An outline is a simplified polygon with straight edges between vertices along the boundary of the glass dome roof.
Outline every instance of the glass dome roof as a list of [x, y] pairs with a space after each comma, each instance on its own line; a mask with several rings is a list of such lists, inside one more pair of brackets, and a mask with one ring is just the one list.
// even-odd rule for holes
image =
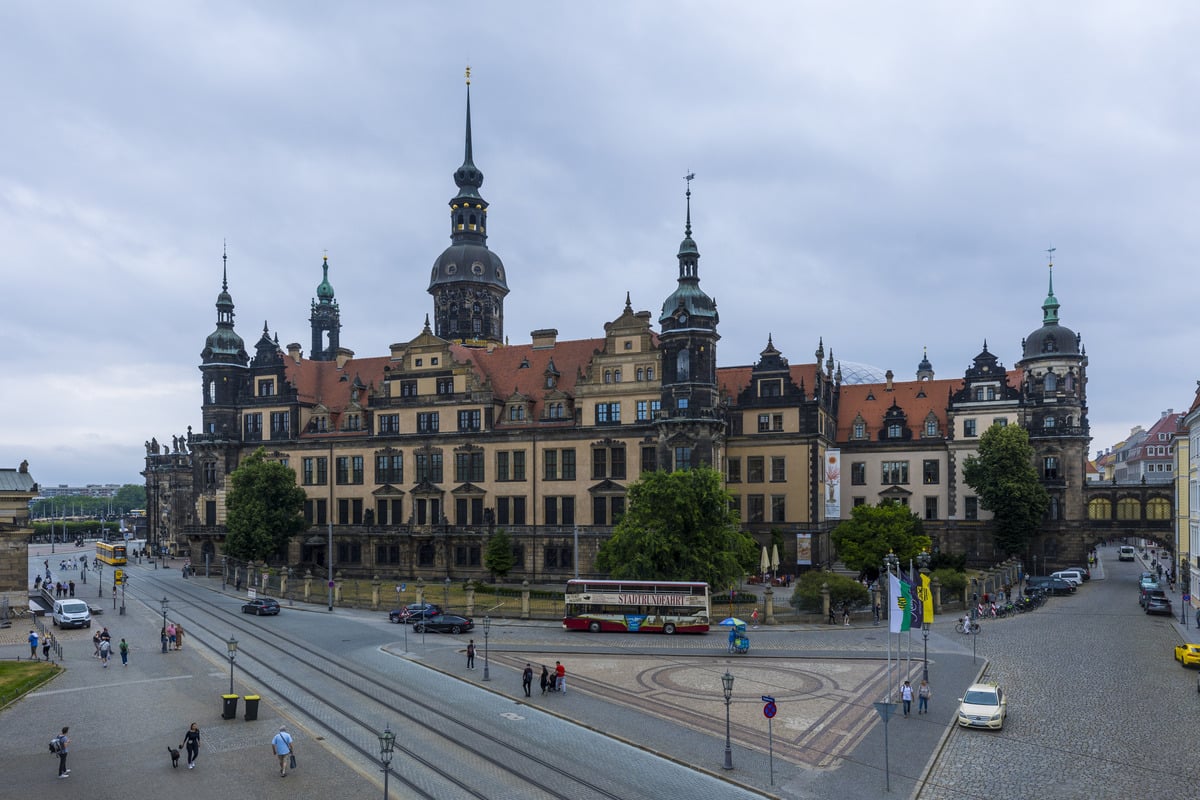
[[842, 376], [842, 384], [851, 385], [886, 382], [885, 370], [869, 365], [851, 361], [839, 360], [837, 363], [841, 370]]

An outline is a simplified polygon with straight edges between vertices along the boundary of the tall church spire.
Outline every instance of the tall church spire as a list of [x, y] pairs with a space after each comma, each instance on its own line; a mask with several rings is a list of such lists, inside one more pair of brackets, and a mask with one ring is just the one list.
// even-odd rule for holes
[[1050, 255], [1049, 268], [1049, 285], [1047, 297], [1042, 306], [1044, 314], [1044, 324], [1057, 324], [1059, 320], [1058, 315], [1058, 310], [1060, 306], [1054, 295], [1053, 284], [1053, 254], [1056, 248], [1051, 247], [1048, 251]]

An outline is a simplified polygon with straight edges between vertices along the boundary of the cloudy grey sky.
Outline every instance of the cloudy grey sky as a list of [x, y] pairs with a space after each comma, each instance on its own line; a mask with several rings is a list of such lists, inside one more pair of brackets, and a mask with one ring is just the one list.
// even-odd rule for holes
[[224, 240], [239, 331], [251, 348], [265, 321], [282, 342], [309, 343], [308, 311], [327, 250], [343, 323], [341, 343], [365, 357], [419, 334], [430, 303], [427, 269], [448, 242], [452, 173], [462, 160], [464, 65], [471, 64], [474, 151], [490, 206], [489, 244], [508, 266], [507, 334], [514, 343], [547, 326], [566, 338], [599, 337], [630, 291], [635, 308], [656, 312], [674, 286], [684, 213], [684, 174], [695, 171], [692, 213], [703, 287], [720, 304], [721, 365], [752, 364], [770, 336], [792, 363], [809, 362], [820, 336], [839, 359], [868, 363], [910, 379], [926, 345], [938, 377], [960, 376], [984, 343], [1010, 368], [1019, 358], [1021, 339], [1039, 326], [1047, 285], [1046, 248], [1056, 247], [1054, 278], [1063, 324], [1081, 333], [1090, 359], [1089, 400], [1094, 452], [1194, 397], [1197, 285], [1191, 264], [1197, 251], [1197, 7], [1191, 3], [634, 3], [98, 2], [0, 4], [0, 78], [7, 115], [0, 133], [0, 227], [6, 288], [3, 324], [0, 467], [27, 460], [40, 483], [139, 482], [146, 439], [166, 440], [200, 421], [199, 353], [214, 323]]

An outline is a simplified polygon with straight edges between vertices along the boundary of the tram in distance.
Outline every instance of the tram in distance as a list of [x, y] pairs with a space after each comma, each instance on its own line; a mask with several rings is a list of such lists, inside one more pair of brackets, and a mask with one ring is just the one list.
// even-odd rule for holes
[[565, 613], [562, 626], [566, 630], [609, 631], [618, 632], [705, 633], [709, 631], [711, 612], [709, 584], [700, 582], [594, 580], [568, 580], [565, 592]]
[[127, 561], [126, 552], [126, 547], [124, 543], [116, 543], [96, 542], [96, 559], [101, 562], [111, 565], [126, 565]]

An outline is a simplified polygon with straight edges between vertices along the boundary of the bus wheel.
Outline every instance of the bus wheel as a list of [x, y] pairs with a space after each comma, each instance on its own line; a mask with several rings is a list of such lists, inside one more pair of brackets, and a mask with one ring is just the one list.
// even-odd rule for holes
[[594, 621], [589, 624], [589, 631], [593, 633], [597, 633], [601, 631], [601, 626], [599, 622]]
[[676, 628], [674, 624], [670, 623], [666, 623], [663, 628], [663, 632], [668, 635], [672, 635], [676, 632]]

